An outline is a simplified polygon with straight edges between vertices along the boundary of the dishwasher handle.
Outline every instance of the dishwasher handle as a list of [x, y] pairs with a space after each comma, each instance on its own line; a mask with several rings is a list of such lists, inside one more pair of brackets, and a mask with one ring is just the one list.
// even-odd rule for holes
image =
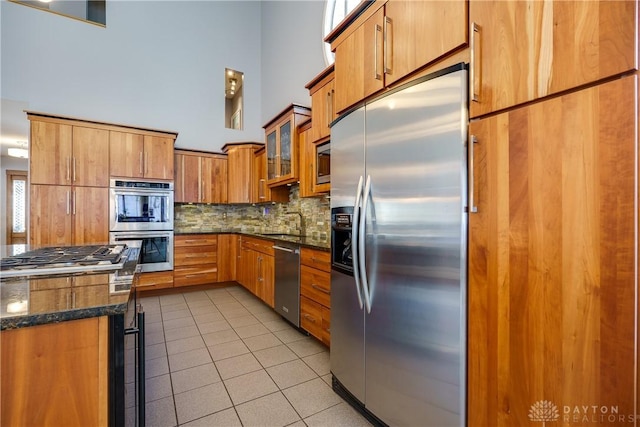
[[272, 248], [278, 250], [285, 251], [291, 253], [295, 253], [295, 254], [299, 253], [299, 249], [293, 249], [276, 245], [273, 245]]

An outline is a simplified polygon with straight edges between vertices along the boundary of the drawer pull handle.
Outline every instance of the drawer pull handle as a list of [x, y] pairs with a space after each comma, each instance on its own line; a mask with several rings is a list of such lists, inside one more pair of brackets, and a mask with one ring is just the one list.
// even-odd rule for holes
[[320, 286], [312, 283], [311, 286], [313, 288], [321, 292], [328, 294], [330, 294], [330, 290], [327, 290], [327, 289]]
[[303, 317], [308, 320], [312, 322], [313, 323], [317, 322], [316, 321], [314, 318], [307, 314], [303, 314]]

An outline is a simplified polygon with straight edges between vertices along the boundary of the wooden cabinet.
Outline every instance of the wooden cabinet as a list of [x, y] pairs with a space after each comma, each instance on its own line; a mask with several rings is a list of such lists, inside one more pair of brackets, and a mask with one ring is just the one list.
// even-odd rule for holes
[[315, 183], [314, 170], [315, 146], [311, 141], [312, 121], [307, 121], [299, 126], [298, 131], [300, 168], [299, 177], [299, 197], [306, 197], [315, 196], [314, 189], [314, 181]]
[[174, 271], [170, 270], [171, 271], [149, 272], [140, 274], [138, 282], [136, 285], [136, 291], [141, 291], [157, 289], [164, 289], [173, 287], [174, 279]]
[[239, 236], [234, 234], [217, 234], [218, 242], [217, 241], [218, 252], [217, 257], [218, 265], [218, 282], [235, 281], [236, 279], [237, 249]]
[[[473, 147], [473, 198], [478, 212], [469, 214], [468, 418], [478, 425], [507, 426], [528, 425], [531, 405], [544, 400], [566, 409], [597, 402], [598, 407], [616, 408], [619, 414], [635, 414], [637, 344], [637, 324], [638, 200], [637, 117], [638, 78], [636, 74], [470, 123], [469, 131], [476, 142]], [[575, 3], [574, 9], [588, 6]]]
[[91, 318], [10, 330], [0, 332], [1, 347], [0, 406], [0, 425], [7, 426], [48, 425], [81, 426], [109, 426], [109, 413], [108, 318], [104, 317]]
[[238, 282], [251, 292], [273, 308], [274, 304], [275, 262], [273, 245], [273, 241], [243, 236], [241, 238], [241, 252], [240, 261], [238, 265]]
[[330, 309], [331, 303], [330, 252], [317, 250], [304, 247], [301, 249], [300, 304], [300, 326], [328, 346], [330, 345]]
[[341, 112], [428, 64], [467, 44], [467, 2], [463, 0], [404, 1], [400, 0], [377, 1], [363, 12], [349, 27], [335, 31], [327, 37], [335, 51], [335, 112]]
[[257, 184], [259, 179], [254, 168], [254, 154], [256, 150], [262, 147], [262, 144], [252, 143], [243, 143], [239, 144], [225, 144], [221, 150], [228, 155], [228, 203], [258, 203]]
[[267, 171], [267, 185], [272, 187], [297, 182], [299, 170], [298, 161], [298, 147], [297, 128], [304, 120], [310, 116], [310, 109], [296, 104], [292, 104], [264, 126], [265, 132], [266, 165]]
[[173, 149], [175, 137], [171, 136], [154, 135], [117, 131], [110, 131], [110, 176], [121, 177], [144, 178], [168, 180], [173, 179], [174, 172], [173, 155]]
[[72, 125], [54, 121], [43, 120], [30, 116], [31, 124], [30, 169], [30, 184], [37, 184], [94, 186], [109, 187], [109, 132], [105, 130]]
[[218, 244], [217, 235], [207, 234], [202, 235], [194, 234], [188, 235], [176, 235], [174, 242], [174, 286], [185, 286], [214, 283], [218, 281], [217, 272], [217, 264]]
[[39, 245], [63, 245], [97, 243], [109, 242], [108, 193], [108, 188], [66, 186], [52, 185], [30, 185], [30, 244]]
[[323, 70], [323, 71], [305, 86], [309, 91], [311, 98], [312, 105], [311, 112], [311, 122], [310, 141], [315, 141], [330, 136], [330, 123], [337, 118], [337, 114], [334, 103], [335, 94], [334, 85], [334, 64]]
[[275, 201], [280, 202], [287, 202], [289, 198], [288, 188], [269, 188], [267, 185], [265, 144], [249, 143], [225, 144], [222, 149], [228, 155], [228, 203], [262, 203]]
[[175, 181], [174, 186], [175, 190], [174, 199], [176, 203], [227, 203], [227, 156], [219, 154], [212, 154], [200, 152], [180, 150], [175, 150]]
[[471, 1], [469, 6], [471, 47], [470, 82], [470, 117], [476, 117], [587, 84], [637, 68], [637, 45], [636, 30], [638, 21], [636, 1], [564, 1], [542, 2], [535, 1], [501, 2]]

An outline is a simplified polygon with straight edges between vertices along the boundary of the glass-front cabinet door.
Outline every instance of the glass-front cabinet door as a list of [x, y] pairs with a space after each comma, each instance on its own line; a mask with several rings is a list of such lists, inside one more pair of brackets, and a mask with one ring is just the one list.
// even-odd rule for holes
[[292, 174], [293, 167], [292, 148], [291, 125], [291, 120], [290, 120], [280, 126], [279, 131], [280, 154], [279, 161], [279, 176], [282, 177], [288, 176]]
[[267, 186], [274, 187], [294, 183], [298, 180], [298, 146], [297, 129], [300, 124], [310, 118], [310, 108], [293, 104], [264, 126], [266, 138], [266, 152]]
[[266, 151], [267, 173], [267, 180], [270, 181], [275, 179], [280, 175], [277, 172], [277, 143], [276, 130], [274, 129], [273, 131], [267, 134], [266, 141]]

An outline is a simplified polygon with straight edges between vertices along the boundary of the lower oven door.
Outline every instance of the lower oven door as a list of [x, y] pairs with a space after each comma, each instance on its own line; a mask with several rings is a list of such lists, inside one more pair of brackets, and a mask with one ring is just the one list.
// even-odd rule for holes
[[124, 243], [131, 247], [139, 247], [140, 253], [138, 265], [141, 272], [149, 272], [173, 270], [173, 231], [140, 231], [136, 232], [110, 232], [110, 244]]

